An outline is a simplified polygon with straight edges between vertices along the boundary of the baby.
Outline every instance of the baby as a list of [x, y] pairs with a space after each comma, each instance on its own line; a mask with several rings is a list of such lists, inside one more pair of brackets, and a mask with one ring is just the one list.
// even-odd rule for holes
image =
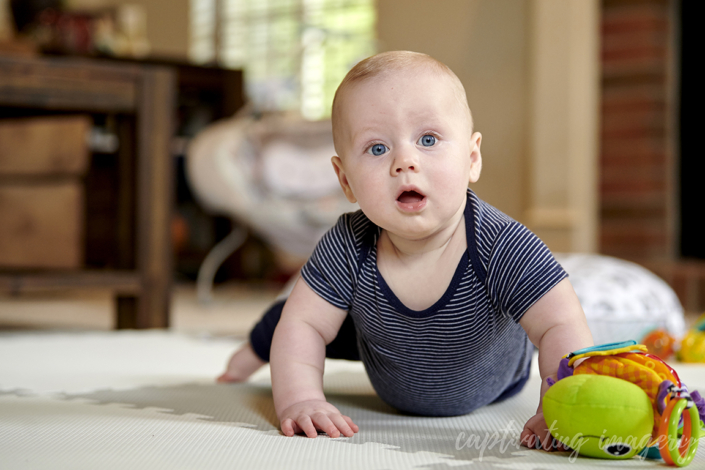
[[[431, 416], [461, 415], [518, 393], [528, 379], [533, 346], [538, 346], [543, 397], [549, 376], [555, 379], [560, 356], [593, 343], [582, 309], [563, 269], [554, 259], [547, 247], [528, 229], [478, 198], [467, 186], [477, 181], [481, 171], [480, 134], [473, 131], [473, 122], [462, 83], [447, 66], [424, 54], [397, 51], [378, 54], [358, 63], [343, 80], [334, 97], [332, 120], [336, 153], [331, 161], [348, 201], [359, 203], [361, 210], [341, 216], [336, 226], [322, 238], [286, 302], [273, 307], [251, 334], [251, 344], [234, 354], [220, 381], [244, 380], [268, 359], [270, 342], [273, 399], [282, 431], [288, 437], [300, 432], [315, 438], [319, 429], [332, 437], [351, 436], [359, 430], [352, 420], [326, 401], [322, 388], [323, 360], [327, 357], [360, 358], [379, 397], [392, 406], [406, 413]], [[552, 446], [540, 403], [536, 414], [527, 421], [520, 437], [523, 444], [533, 446], [537, 438], [546, 451]]]

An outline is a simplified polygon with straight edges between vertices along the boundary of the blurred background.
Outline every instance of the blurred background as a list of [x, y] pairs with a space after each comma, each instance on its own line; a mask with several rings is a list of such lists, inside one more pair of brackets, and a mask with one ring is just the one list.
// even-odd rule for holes
[[693, 2], [665, 0], [259, 0], [0, 0], [0, 328], [165, 328], [242, 335], [306, 259], [316, 240], [349, 206], [342, 200], [329, 160], [333, 152], [328, 121], [333, 93], [345, 73], [358, 61], [376, 52], [404, 49], [428, 53], [453, 69], [465, 85], [477, 130], [483, 133], [483, 175], [473, 189], [484, 199], [535, 231], [554, 252], [603, 254], [634, 262], [655, 273], [672, 288], [688, 314], [705, 311], [705, 250], [700, 229], [704, 199], [698, 180], [705, 164], [696, 154], [695, 108], [702, 102], [702, 87], [694, 85], [695, 51]]

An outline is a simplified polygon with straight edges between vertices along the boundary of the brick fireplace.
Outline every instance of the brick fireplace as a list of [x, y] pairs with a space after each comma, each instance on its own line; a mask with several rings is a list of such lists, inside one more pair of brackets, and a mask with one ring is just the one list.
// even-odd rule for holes
[[[680, 47], [681, 19], [680, 2], [665, 0], [602, 0], [602, 80], [600, 174], [600, 252], [642, 264], [664, 278], [675, 290], [687, 312], [705, 311], [705, 250], [698, 249], [698, 238], [705, 239], [697, 234], [697, 220], [705, 215], [705, 192], [697, 190], [693, 182], [693, 167], [681, 163], [681, 150], [686, 148], [681, 132], [688, 138], [688, 127], [680, 125], [681, 84], [681, 64], [689, 64], [688, 59], [682, 60]], [[686, 204], [681, 204], [681, 192], [686, 192]]]

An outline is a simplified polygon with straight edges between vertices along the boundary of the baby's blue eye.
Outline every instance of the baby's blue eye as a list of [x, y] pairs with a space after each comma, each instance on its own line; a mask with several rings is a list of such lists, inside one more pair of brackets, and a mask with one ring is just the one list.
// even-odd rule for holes
[[435, 145], [436, 141], [436, 138], [432, 135], [424, 135], [419, 139], [419, 143], [425, 147], [429, 147]]
[[381, 144], [376, 144], [372, 146], [371, 146], [368, 152], [376, 156], [379, 156], [385, 154], [388, 149], [385, 145]]

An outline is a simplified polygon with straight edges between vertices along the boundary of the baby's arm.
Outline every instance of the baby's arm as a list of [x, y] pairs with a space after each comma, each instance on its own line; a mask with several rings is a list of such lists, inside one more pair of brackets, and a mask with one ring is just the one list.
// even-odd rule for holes
[[521, 435], [521, 443], [531, 446], [534, 436], [539, 439], [544, 450], [550, 450], [552, 440], [545, 421], [542, 410], [542, 398], [548, 387], [547, 378], [557, 379], [556, 375], [561, 357], [569, 352], [593, 345], [592, 336], [588, 327], [583, 310], [573, 289], [567, 278], [560, 282], [529, 309], [520, 320], [520, 324], [524, 328], [533, 344], [539, 348], [539, 368], [542, 381], [539, 404], [536, 415], [529, 419], [525, 425]]
[[323, 393], [323, 377], [325, 354], [325, 346], [335, 338], [345, 318], [347, 312], [330, 304], [313, 291], [303, 280], [299, 279], [285, 305], [279, 322], [275, 330], [272, 343], [270, 358], [274, 404], [283, 434], [290, 436], [303, 431], [308, 437], [316, 437], [318, 429], [333, 437], [339, 437], [340, 433], [349, 437], [359, 430], [349, 417], [343, 415], [332, 405], [327, 402]]

